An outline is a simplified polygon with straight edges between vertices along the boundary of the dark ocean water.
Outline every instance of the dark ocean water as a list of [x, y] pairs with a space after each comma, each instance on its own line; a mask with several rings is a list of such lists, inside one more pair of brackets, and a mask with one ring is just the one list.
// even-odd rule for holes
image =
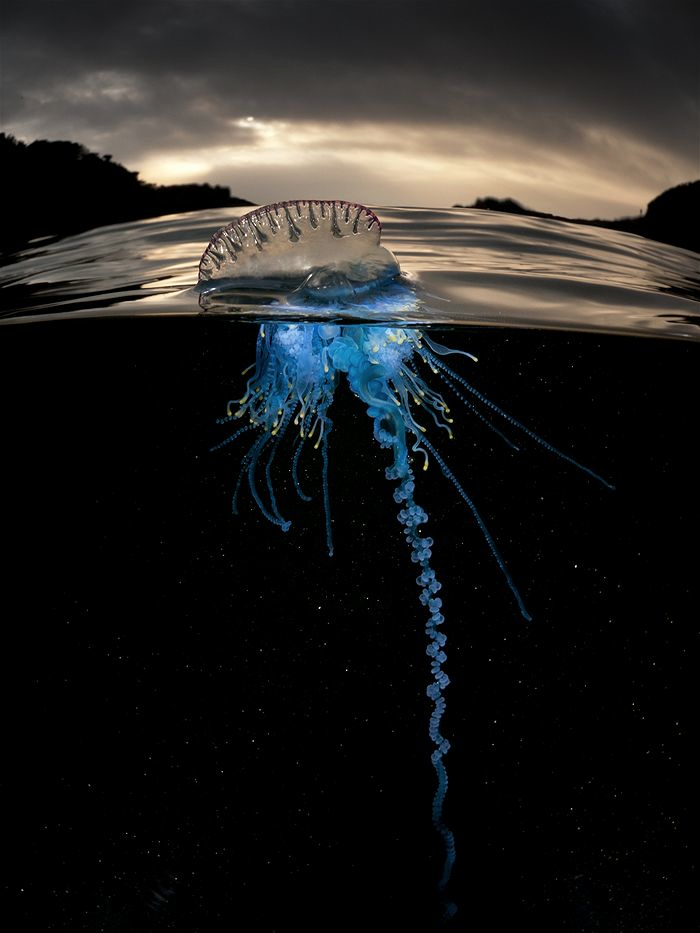
[[[192, 291], [199, 254], [224, 215], [212, 212], [111, 228], [34, 249], [1, 270], [6, 321], [0, 332], [3, 415], [4, 630], [8, 639], [5, 713], [6, 891], [20, 929], [61, 931], [402, 930], [435, 930], [442, 854], [429, 817], [435, 779], [429, 757], [425, 620], [385, 467], [365, 410], [344, 385], [336, 393], [329, 476], [336, 554], [326, 556], [319, 455], [302, 457], [300, 477], [313, 502], [297, 500], [282, 450], [275, 466], [278, 502], [293, 524], [286, 535], [263, 519], [245, 490], [238, 518], [229, 510], [244, 445], [208, 453], [224, 434], [214, 421], [240, 393], [265, 306], [200, 314]], [[414, 312], [435, 339], [479, 357], [454, 363], [485, 396], [616, 485], [613, 492], [533, 443], [515, 452], [455, 401], [455, 441], [435, 442], [487, 521], [534, 620], [525, 623], [470, 514], [435, 463], [419, 475], [416, 498], [427, 511], [446, 618], [449, 685], [444, 730], [452, 741], [445, 817], [456, 836], [458, 854], [449, 894], [458, 906], [453, 930], [669, 931], [694, 929], [695, 827], [698, 639], [697, 466], [692, 449], [697, 427], [698, 317], [697, 256], [634, 237], [543, 221], [468, 212], [381, 211], [385, 235], [421, 300]]]

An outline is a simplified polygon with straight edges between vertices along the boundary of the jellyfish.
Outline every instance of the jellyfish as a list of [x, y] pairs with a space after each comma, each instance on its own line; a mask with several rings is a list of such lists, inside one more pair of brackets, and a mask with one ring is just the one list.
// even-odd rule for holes
[[[433, 826], [442, 841], [444, 859], [437, 884], [443, 921], [448, 921], [458, 909], [447, 891], [456, 857], [455, 839], [443, 816], [448, 784], [446, 761], [450, 743], [441, 730], [449, 682], [440, 581], [432, 564], [434, 540], [424, 532], [429, 517], [419, 502], [419, 476], [433, 460], [476, 523], [511, 592], [522, 617], [531, 618], [492, 535], [469, 493], [443, 456], [433, 435], [452, 437], [453, 420], [447, 399], [454, 399], [514, 447], [503, 431], [515, 431], [612, 489], [605, 479], [553, 446], [487, 398], [461, 374], [445, 362], [446, 356], [461, 355], [476, 362], [471, 354], [441, 345], [426, 330], [400, 323], [401, 308], [415, 307], [416, 295], [403, 278], [396, 257], [380, 244], [381, 223], [372, 210], [344, 201], [291, 201], [259, 208], [216, 232], [199, 262], [199, 292], [210, 300], [229, 292], [274, 291], [278, 308], [304, 312], [304, 320], [268, 320], [259, 327], [255, 357], [242, 397], [228, 402], [227, 414], [217, 422], [232, 429], [211, 451], [227, 449], [245, 435], [253, 438], [242, 455], [232, 497], [232, 512], [238, 514], [243, 491], [246, 487], [263, 518], [286, 533], [292, 525], [275, 493], [273, 466], [286, 437], [292, 436], [289, 467], [297, 496], [307, 502], [310, 498], [299, 483], [299, 460], [308, 444], [320, 453], [326, 544], [329, 556], [334, 555], [329, 486], [329, 438], [334, 427], [331, 414], [335, 390], [343, 378], [366, 409], [377, 445], [387, 451], [386, 478], [394, 484], [393, 496], [411, 560], [416, 566], [419, 599], [425, 614], [426, 654], [430, 662], [427, 692], [430, 703], [428, 731], [436, 783], [431, 812]], [[361, 306], [371, 322], [346, 323]], [[428, 383], [428, 372], [440, 383], [440, 390]], [[388, 318], [377, 324], [373, 318], [384, 315]]]

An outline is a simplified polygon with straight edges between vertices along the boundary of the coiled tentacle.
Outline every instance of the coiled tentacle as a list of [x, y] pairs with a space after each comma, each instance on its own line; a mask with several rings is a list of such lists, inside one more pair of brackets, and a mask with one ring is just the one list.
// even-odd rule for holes
[[[421, 588], [420, 601], [430, 614], [425, 630], [429, 642], [425, 652], [431, 660], [430, 667], [432, 678], [426, 692], [433, 705], [430, 715], [428, 733], [434, 748], [431, 754], [431, 761], [436, 772], [437, 784], [432, 805], [432, 823], [443, 842], [445, 857], [438, 887], [442, 900], [443, 920], [449, 919], [456, 911], [456, 905], [444, 896], [449, 882], [456, 857], [455, 837], [444, 821], [443, 812], [448, 785], [448, 773], [443, 759], [450, 747], [449, 740], [440, 732], [442, 718], [446, 708], [446, 703], [443, 692], [449, 684], [449, 678], [442, 667], [447, 659], [445, 648], [447, 638], [439, 628], [443, 623], [445, 618], [441, 611], [442, 600], [434, 595], [442, 588], [430, 564], [432, 538], [420, 536], [419, 526], [428, 520], [427, 514], [415, 502], [413, 494], [415, 483], [413, 473], [409, 467], [394, 493], [395, 501], [404, 504], [397, 517], [404, 527], [407, 542], [411, 548], [411, 559], [420, 565], [421, 572], [416, 581]], [[390, 478], [394, 478], [394, 471], [390, 468], [387, 472]]]

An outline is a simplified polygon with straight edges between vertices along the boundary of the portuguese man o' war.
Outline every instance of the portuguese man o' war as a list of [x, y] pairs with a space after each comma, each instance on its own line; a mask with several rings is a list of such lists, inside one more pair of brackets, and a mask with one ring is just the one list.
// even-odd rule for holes
[[314, 318], [320, 308], [335, 310], [341, 320], [345, 306], [363, 295], [368, 308], [382, 307], [382, 295], [398, 285], [400, 266], [391, 252], [380, 245], [381, 224], [375, 214], [363, 206], [342, 201], [293, 201], [259, 208], [216, 232], [201, 259], [199, 291], [208, 294], [243, 288], [281, 289], [309, 311], [305, 321], [268, 321], [259, 328], [255, 360], [242, 397], [232, 402], [218, 424], [231, 425], [247, 420], [211, 449], [220, 451], [250, 432], [255, 437], [243, 455], [232, 499], [232, 511], [237, 514], [242, 490], [246, 484], [262, 516], [285, 532], [292, 526], [275, 494], [272, 468], [284, 439], [293, 433], [290, 472], [298, 497], [308, 501], [298, 476], [300, 456], [310, 441], [320, 453], [326, 540], [329, 555], [334, 554], [329, 485], [329, 438], [332, 428], [331, 409], [336, 387], [344, 377], [353, 393], [365, 404], [376, 442], [390, 453], [385, 477], [396, 484], [393, 495], [412, 561], [416, 564], [420, 601], [427, 615], [426, 634], [431, 677], [427, 690], [431, 705], [428, 729], [437, 784], [432, 806], [432, 822], [444, 845], [444, 864], [438, 884], [444, 921], [457, 911], [446, 892], [456, 856], [455, 840], [443, 817], [448, 780], [444, 759], [451, 745], [440, 729], [446, 706], [444, 692], [449, 683], [440, 583], [431, 563], [434, 540], [423, 532], [429, 517], [416, 500], [418, 468], [426, 469], [432, 458], [473, 516], [525, 619], [531, 618], [491, 534], [467, 491], [428, 435], [428, 429], [452, 436], [452, 419], [447, 401], [421, 374], [427, 369], [442, 382], [442, 389], [513, 446], [494, 421], [515, 430], [609, 487], [607, 481], [555, 448], [493, 403], [444, 361], [447, 355], [459, 354], [475, 360], [470, 354], [439, 345], [425, 330], [403, 325], [392, 316], [392, 323], [351, 324]]
[[273, 288], [291, 290], [300, 295], [323, 300], [347, 297], [372, 291], [393, 280], [400, 272], [398, 262], [391, 252], [380, 245], [381, 224], [374, 212], [360, 205], [342, 201], [291, 201], [263, 207], [238, 218], [215, 234], [201, 258], [199, 269], [199, 287], [201, 292], [233, 285], [239, 288], [251, 287], [256, 289]]

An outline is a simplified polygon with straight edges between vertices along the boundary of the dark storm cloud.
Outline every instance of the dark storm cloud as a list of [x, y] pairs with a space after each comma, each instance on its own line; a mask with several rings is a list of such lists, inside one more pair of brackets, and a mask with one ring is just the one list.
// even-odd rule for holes
[[139, 154], [152, 149], [235, 143], [245, 132], [231, 123], [250, 113], [263, 120], [410, 125], [425, 128], [424, 147], [429, 150], [433, 127], [483, 131], [565, 152], [597, 148], [590, 129], [610, 129], [692, 165], [698, 156], [697, 17], [694, 4], [659, 0], [493, 0], [476, 2], [357, 0], [171, 0], [121, 0], [111, 3], [38, 0], [30, 4], [14, 4], [6, 15], [3, 122], [8, 129], [25, 126], [51, 137], [120, 138], [119, 156], [138, 166]]

